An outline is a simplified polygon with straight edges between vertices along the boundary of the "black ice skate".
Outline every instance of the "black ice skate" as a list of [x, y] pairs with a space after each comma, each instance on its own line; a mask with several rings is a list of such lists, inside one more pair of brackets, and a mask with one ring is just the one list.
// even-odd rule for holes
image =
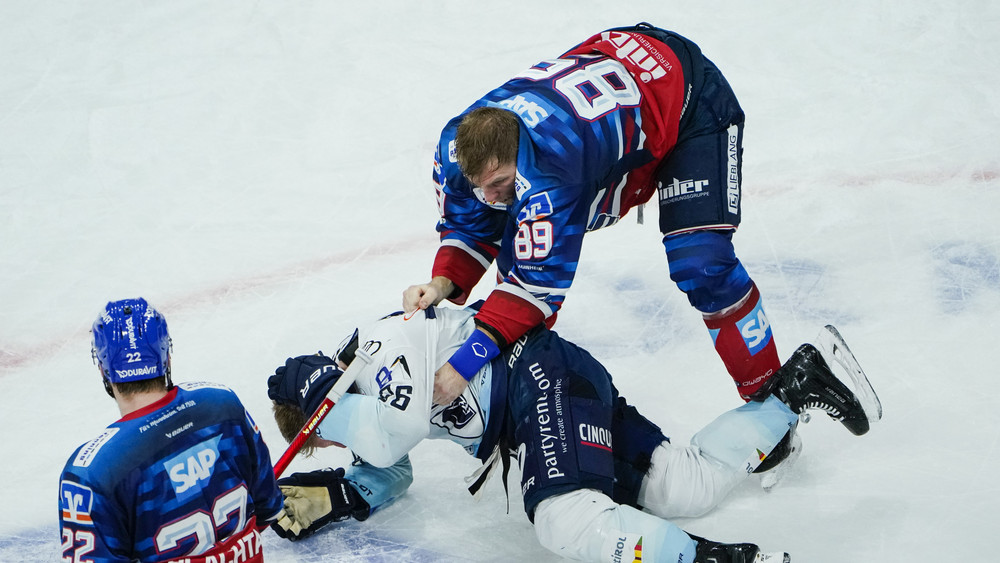
[[754, 400], [764, 400], [769, 394], [773, 394], [790, 407], [792, 411], [801, 414], [810, 409], [822, 410], [832, 418], [840, 422], [852, 433], [859, 436], [867, 433], [870, 427], [869, 417], [861, 403], [852, 391], [834, 375], [818, 349], [810, 344], [803, 344], [795, 352], [755, 395]]
[[[789, 473], [802, 452], [802, 440], [798, 434], [796, 426], [791, 428], [786, 436], [753, 473], [761, 473], [760, 485], [765, 491], [770, 491]], [[770, 463], [766, 463], [770, 460], [774, 460]], [[777, 451], [780, 447], [782, 451]]]
[[711, 541], [691, 534], [691, 538], [697, 542], [695, 559], [694, 563], [790, 563], [790, 556], [786, 553], [762, 553], [756, 544], [748, 543], [725, 544]]

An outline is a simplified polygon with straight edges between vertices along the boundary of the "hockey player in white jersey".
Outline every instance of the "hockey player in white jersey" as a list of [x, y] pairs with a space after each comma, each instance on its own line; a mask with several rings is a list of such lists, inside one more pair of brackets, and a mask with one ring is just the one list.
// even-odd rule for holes
[[357, 333], [332, 359], [321, 354], [290, 358], [267, 380], [278, 426], [290, 442], [357, 353], [370, 360], [309, 441], [306, 447], [347, 446], [359, 459], [350, 468], [295, 474], [278, 482], [285, 497], [285, 513], [273, 527], [278, 534], [293, 540], [306, 537], [331, 522], [352, 518], [361, 520], [407, 490], [413, 478], [407, 454], [423, 438], [449, 439], [485, 463], [471, 491], [475, 492], [498, 466], [505, 475], [512, 455], [519, 461], [524, 507], [542, 545], [560, 556], [585, 561], [668, 561], [672, 563], [741, 563], [790, 560], [785, 553], [762, 553], [754, 543], [721, 543], [690, 535], [667, 519], [697, 516], [708, 512], [764, 462], [806, 408], [822, 409], [857, 435], [868, 432], [870, 415], [847, 386], [836, 378], [814, 346], [802, 345], [752, 401], [722, 415], [696, 434], [687, 446], [673, 444], [659, 429], [620, 397], [604, 367], [585, 351], [542, 326], [532, 330], [482, 368], [455, 402], [445, 405], [432, 404], [434, 372], [458, 350], [475, 328], [474, 310], [431, 308], [408, 315], [394, 314]]

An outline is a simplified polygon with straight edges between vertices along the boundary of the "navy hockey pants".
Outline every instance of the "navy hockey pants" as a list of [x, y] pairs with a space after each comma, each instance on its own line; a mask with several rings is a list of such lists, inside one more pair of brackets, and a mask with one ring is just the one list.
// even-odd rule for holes
[[531, 331], [514, 344], [507, 353], [509, 424], [522, 472], [521, 488], [526, 512], [532, 521], [537, 503], [548, 497], [584, 488], [598, 489], [619, 503], [635, 506], [641, 482], [649, 468], [651, 452], [666, 439], [659, 427], [642, 416], [619, 395], [607, 370], [586, 351], [559, 337], [555, 332], [539, 327]]

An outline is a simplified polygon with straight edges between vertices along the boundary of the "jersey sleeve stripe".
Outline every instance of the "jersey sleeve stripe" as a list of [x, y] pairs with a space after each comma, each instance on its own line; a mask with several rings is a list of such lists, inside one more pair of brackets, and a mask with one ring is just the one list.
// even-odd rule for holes
[[488, 269], [492, 261], [492, 256], [485, 254], [480, 249], [475, 249], [467, 244], [463, 241], [458, 239], [449, 238], [441, 241], [441, 247], [453, 247], [467, 254], [478, 262], [484, 270]]
[[[547, 302], [551, 294], [541, 291], [536, 292], [530, 291], [526, 288], [508, 282], [504, 282], [497, 286], [494, 290], [508, 293], [534, 306], [546, 318], [552, 315], [559, 306], [553, 307]], [[565, 295], [565, 291], [557, 293], [558, 297], [558, 301], [560, 305]], [[527, 286], [537, 289], [548, 289], [532, 286]]]

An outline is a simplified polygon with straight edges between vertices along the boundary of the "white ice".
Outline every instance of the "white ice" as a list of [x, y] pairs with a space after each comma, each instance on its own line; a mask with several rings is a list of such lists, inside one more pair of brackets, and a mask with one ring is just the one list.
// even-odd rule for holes
[[[682, 2], [373, 2], [175, 0], [170, 2], [6, 0], [0, 4], [0, 546], [1, 561], [58, 561], [57, 482], [70, 451], [119, 417], [89, 358], [89, 326], [106, 301], [143, 295], [167, 315], [174, 342], [174, 379], [219, 381], [236, 389], [258, 421], [276, 459], [285, 448], [269, 415], [265, 377], [289, 355], [333, 349], [351, 327], [398, 308], [403, 287], [426, 280], [436, 245], [436, 208], [430, 178], [433, 147], [444, 121], [513, 74], [603, 29], [645, 20], [691, 37], [725, 71], [746, 110], [744, 221], [736, 237], [738, 253], [761, 288], [782, 358], [832, 322], [850, 343], [881, 397], [886, 417], [860, 439], [819, 414], [802, 429], [805, 452], [788, 478], [768, 494], [751, 481], [716, 512], [678, 523], [698, 535], [789, 551], [797, 562], [950, 561], [991, 559], [1000, 503], [997, 338], [1000, 307], [1000, 32], [1000, 3], [986, 1]], [[669, 280], [652, 207], [643, 226], [631, 215], [619, 226], [588, 236], [582, 264], [556, 329], [603, 360], [626, 396], [681, 443], [720, 412], [740, 404], [699, 317]], [[498, 480], [477, 503], [466, 493], [463, 480], [478, 464], [451, 443], [424, 443], [414, 451], [415, 482], [407, 496], [363, 524], [351, 523], [295, 545], [265, 533], [268, 561], [558, 561], [537, 544], [512, 480], [509, 514]], [[294, 462], [292, 471], [344, 463], [344, 457], [324, 454]]]

